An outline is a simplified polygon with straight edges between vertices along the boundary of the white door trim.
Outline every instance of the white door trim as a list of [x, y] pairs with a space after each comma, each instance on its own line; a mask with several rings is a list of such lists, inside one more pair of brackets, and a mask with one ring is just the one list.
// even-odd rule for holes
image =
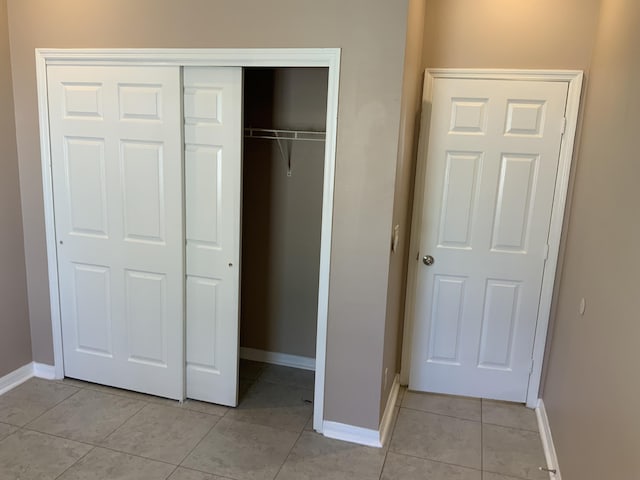
[[418, 263], [412, 254], [418, 250], [422, 214], [420, 205], [423, 199], [425, 163], [430, 117], [430, 104], [433, 93], [433, 81], [437, 78], [519, 80], [558, 82], [566, 82], [568, 86], [567, 103], [565, 112], [566, 126], [561, 143], [548, 241], [549, 251], [543, 274], [542, 285], [532, 357], [533, 365], [529, 381], [527, 395], [527, 406], [534, 409], [538, 404], [538, 396], [552, 299], [566, 203], [583, 78], [583, 72], [574, 70], [521, 70], [469, 69], [426, 69], [425, 74], [420, 133], [421, 140], [418, 151], [415, 192], [410, 244], [405, 316], [401, 373], [401, 384], [408, 385], [414, 320], [415, 284]]
[[64, 370], [56, 245], [50, 146], [49, 141], [49, 117], [47, 95], [47, 65], [143, 65], [267, 67], [328, 67], [328, 87], [322, 217], [319, 278], [314, 407], [314, 429], [319, 432], [323, 431], [325, 373], [330, 263], [333, 209], [340, 61], [340, 48], [302, 49], [284, 49], [36, 49], [35, 53], [40, 132], [40, 140], [46, 239], [55, 370], [56, 379], [64, 377]]

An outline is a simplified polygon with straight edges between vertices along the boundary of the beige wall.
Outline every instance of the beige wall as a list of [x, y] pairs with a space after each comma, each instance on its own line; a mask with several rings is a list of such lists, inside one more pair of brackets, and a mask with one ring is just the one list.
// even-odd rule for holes
[[12, 92], [6, 0], [0, 0], [0, 190], [0, 373], [1, 377], [31, 361], [31, 351], [24, 256], [23, 238], [15, 132]]
[[[274, 140], [247, 138], [244, 144], [242, 275], [241, 302], [241, 346], [263, 350], [315, 358], [322, 203], [323, 198], [324, 142], [306, 141], [281, 141], [285, 157], [290, 156], [292, 176], [287, 176], [287, 161]], [[328, 68], [285, 68], [281, 69], [247, 69], [244, 74], [244, 127], [324, 131], [326, 119]]]
[[[410, 0], [408, 18], [404, 65], [400, 127], [400, 138], [398, 146], [392, 226], [399, 225], [399, 244], [396, 252], [391, 253], [389, 265], [389, 284], [387, 298], [386, 323], [381, 375], [382, 386], [380, 406], [382, 416], [395, 374], [399, 372], [402, 343], [402, 336], [407, 269], [407, 260], [411, 223], [411, 210], [415, 170], [423, 75], [422, 58], [425, 10], [425, 0]], [[392, 230], [388, 234], [391, 241]]]
[[389, 234], [392, 216], [404, 50], [408, 0], [328, 0], [320, 2], [313, 0], [238, 0], [234, 1], [210, 0], [118, 0], [102, 1], [56, 0], [9, 0], [9, 20], [16, 119], [32, 340], [35, 360], [49, 364], [53, 361], [46, 266], [34, 61], [34, 48], [42, 47], [342, 47], [335, 188], [327, 357], [327, 380], [325, 415], [327, 419], [369, 428], [378, 428], [380, 406], [380, 363], [383, 347], [389, 262]]
[[567, 69], [584, 69], [590, 62], [600, 0], [427, 0], [423, 65], [430, 67]]
[[[637, 479], [640, 474], [640, 418], [637, 407], [640, 390], [638, 353], [640, 342], [640, 298], [639, 292], [640, 253], [640, 219], [637, 208], [640, 204], [638, 138], [640, 127], [640, 4], [635, 0], [603, 0], [600, 26], [598, 30], [585, 106], [584, 123], [579, 156], [576, 163], [575, 182], [562, 279], [559, 292], [556, 319], [543, 398], [547, 409], [564, 480], [601, 479]], [[578, 314], [580, 298], [586, 298], [586, 311], [583, 317]]]

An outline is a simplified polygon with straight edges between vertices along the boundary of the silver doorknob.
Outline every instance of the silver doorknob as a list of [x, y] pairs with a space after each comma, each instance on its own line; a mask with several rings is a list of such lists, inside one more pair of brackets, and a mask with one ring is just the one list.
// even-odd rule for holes
[[422, 260], [425, 265], [430, 266], [434, 264], [435, 260], [433, 256], [429, 255], [425, 255]]

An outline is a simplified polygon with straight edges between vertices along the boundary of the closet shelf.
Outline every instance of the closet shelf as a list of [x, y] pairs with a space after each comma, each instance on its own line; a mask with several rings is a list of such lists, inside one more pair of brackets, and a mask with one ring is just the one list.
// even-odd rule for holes
[[325, 141], [326, 132], [320, 131], [281, 130], [275, 129], [249, 128], [245, 128], [245, 138], [249, 138], [272, 139], [276, 140], [280, 139], [289, 140], [316, 141]]

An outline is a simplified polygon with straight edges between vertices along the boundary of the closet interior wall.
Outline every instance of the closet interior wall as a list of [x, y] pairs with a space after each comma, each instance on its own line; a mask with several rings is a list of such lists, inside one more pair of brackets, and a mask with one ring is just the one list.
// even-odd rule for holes
[[[241, 303], [241, 347], [305, 357], [315, 358], [323, 178], [325, 144], [321, 141], [244, 138]], [[328, 73], [327, 68], [251, 68], [244, 71], [244, 127], [286, 130], [325, 131]]]

